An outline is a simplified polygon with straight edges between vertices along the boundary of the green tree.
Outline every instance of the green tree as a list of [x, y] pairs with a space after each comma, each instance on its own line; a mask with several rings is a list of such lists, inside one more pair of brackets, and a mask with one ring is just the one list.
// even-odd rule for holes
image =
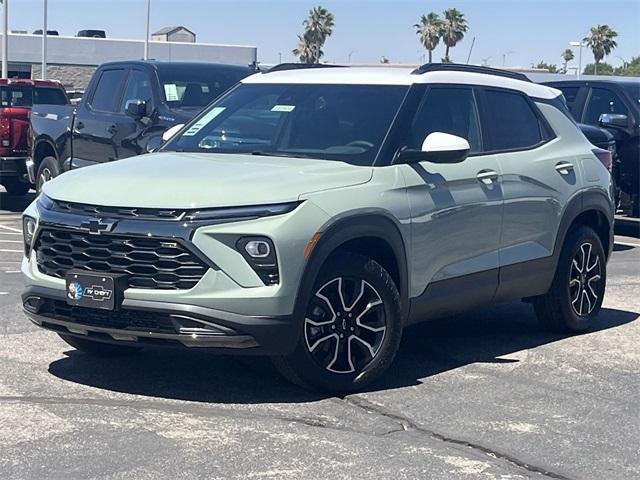
[[548, 64], [544, 62], [541, 60], [536, 66], [535, 64], [535, 68], [548, 70], [551, 73], [558, 73], [558, 70], [557, 65], [553, 64]]
[[640, 77], [640, 56], [632, 57], [630, 62], [625, 62], [623, 66], [616, 68], [614, 72], [615, 75], [628, 76], [635, 76]]
[[604, 24], [605, 25], [598, 25], [590, 28], [590, 35], [583, 39], [591, 49], [595, 60], [594, 72], [597, 74], [599, 64], [605, 56], [610, 54], [612, 50], [617, 47], [617, 42], [613, 39], [619, 35], [608, 25]]
[[303, 22], [304, 32], [298, 35], [298, 46], [293, 50], [293, 54], [297, 56], [302, 63], [319, 63], [320, 59], [324, 54], [322, 49], [328, 37], [332, 34], [334, 25], [334, 15], [322, 6], [316, 6], [311, 9], [308, 16]]
[[566, 73], [568, 68], [568, 62], [574, 59], [574, 53], [571, 49], [567, 48], [562, 52], [561, 56], [564, 62], [563, 73]]
[[390, 63], [389, 59], [385, 56], [383, 55], [380, 60], [380, 63], [383, 64], [388, 64]]
[[420, 23], [414, 25], [416, 32], [419, 36], [420, 42], [428, 52], [428, 59], [429, 63], [432, 63], [432, 53], [439, 43], [442, 36], [443, 23], [438, 14], [434, 12], [431, 12], [426, 15], [422, 15], [420, 19]]
[[614, 75], [614, 68], [609, 63], [603, 62], [598, 64], [592, 63], [586, 65], [583, 71], [583, 74], [590, 75], [596, 75], [594, 74], [603, 75]]
[[447, 63], [451, 62], [449, 55], [450, 48], [453, 48], [458, 42], [462, 40], [469, 27], [463, 13], [455, 8], [451, 8], [444, 11], [443, 16], [444, 18], [442, 26], [442, 37], [443, 41], [446, 46], [443, 62]]

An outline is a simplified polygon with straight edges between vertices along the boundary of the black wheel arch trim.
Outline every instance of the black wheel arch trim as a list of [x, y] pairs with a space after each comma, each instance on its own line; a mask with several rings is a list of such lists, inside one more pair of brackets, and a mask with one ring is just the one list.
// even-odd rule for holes
[[301, 318], [310, 293], [310, 287], [306, 289], [302, 286], [312, 286], [316, 279], [321, 269], [331, 254], [336, 251], [347, 242], [361, 238], [373, 237], [382, 241], [389, 245], [394, 254], [394, 259], [398, 269], [399, 285], [397, 285], [400, 294], [404, 324], [408, 311], [408, 265], [405, 242], [397, 222], [391, 215], [386, 212], [375, 211], [345, 215], [326, 225], [319, 231], [321, 234], [306, 262], [296, 296], [294, 311], [295, 318]]

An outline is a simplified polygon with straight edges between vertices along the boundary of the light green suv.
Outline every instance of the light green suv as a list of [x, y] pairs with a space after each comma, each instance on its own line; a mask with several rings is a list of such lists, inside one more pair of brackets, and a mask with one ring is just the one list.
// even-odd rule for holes
[[432, 64], [417, 69], [280, 66], [247, 78], [185, 126], [157, 152], [104, 165], [71, 171], [45, 185], [43, 194], [24, 212], [25, 257], [22, 266], [27, 286], [23, 294], [24, 310], [34, 323], [55, 332], [77, 349], [104, 354], [132, 352], [146, 346], [174, 346], [270, 356], [286, 377], [310, 388], [352, 392], [380, 377], [395, 357], [404, 328], [413, 323], [515, 299], [531, 300], [541, 321], [550, 328], [576, 332], [592, 326], [605, 292], [607, 260], [612, 249], [613, 208], [608, 153], [592, 147], [567, 114], [560, 91], [532, 83], [519, 74], [478, 67]]

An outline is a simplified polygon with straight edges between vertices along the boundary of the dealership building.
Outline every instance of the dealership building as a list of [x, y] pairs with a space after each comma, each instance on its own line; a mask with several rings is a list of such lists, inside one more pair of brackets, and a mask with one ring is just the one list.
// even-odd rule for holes
[[[99, 38], [71, 37], [48, 35], [47, 40], [47, 78], [58, 80], [69, 89], [84, 89], [96, 67], [104, 62], [144, 58], [144, 41], [138, 40]], [[257, 61], [257, 47], [229, 45], [196, 43], [192, 41], [171, 41], [170, 34], [163, 39], [159, 34], [156, 39], [149, 42], [149, 58], [161, 61], [189, 61], [244, 65], [248, 65]], [[34, 78], [41, 78], [42, 46], [42, 35], [16, 34], [8, 35], [9, 60], [8, 65], [9, 77]]]

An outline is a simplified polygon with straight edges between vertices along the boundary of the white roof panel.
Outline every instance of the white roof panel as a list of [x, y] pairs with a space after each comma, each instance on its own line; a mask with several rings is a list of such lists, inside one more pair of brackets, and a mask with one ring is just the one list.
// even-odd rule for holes
[[513, 89], [521, 91], [532, 97], [551, 99], [559, 96], [561, 92], [550, 87], [496, 75], [459, 71], [435, 71], [417, 75], [411, 74], [412, 68], [384, 67], [336, 67], [334, 68], [305, 68], [255, 74], [242, 80], [243, 83], [254, 84], [327, 84], [378, 85], [403, 85], [439, 83], [491, 86]]

